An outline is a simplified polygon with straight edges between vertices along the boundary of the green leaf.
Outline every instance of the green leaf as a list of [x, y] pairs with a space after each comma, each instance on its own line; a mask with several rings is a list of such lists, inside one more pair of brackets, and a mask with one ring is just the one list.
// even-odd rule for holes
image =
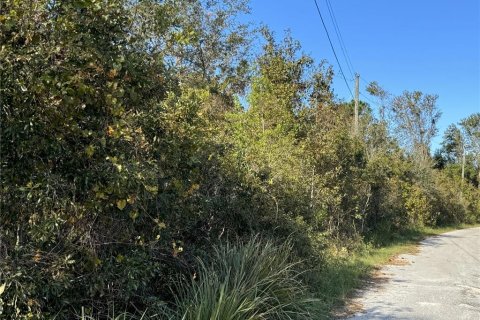
[[85, 148], [85, 152], [88, 158], [91, 158], [93, 155], [95, 151], [95, 147], [93, 145], [89, 145]]
[[155, 194], [158, 192], [158, 188], [157, 186], [153, 186], [145, 185], [145, 189], [149, 192]]
[[139, 214], [139, 212], [135, 210], [134, 210], [130, 212], [129, 215], [132, 220], [135, 221]]
[[5, 283], [1, 285], [0, 286], [0, 297], [2, 295], [5, 290], [6, 286], [6, 283]]
[[127, 203], [128, 202], [124, 199], [120, 199], [122, 200], [118, 200], [116, 204], [117, 204], [117, 208], [121, 210], [122, 210], [126, 207]]

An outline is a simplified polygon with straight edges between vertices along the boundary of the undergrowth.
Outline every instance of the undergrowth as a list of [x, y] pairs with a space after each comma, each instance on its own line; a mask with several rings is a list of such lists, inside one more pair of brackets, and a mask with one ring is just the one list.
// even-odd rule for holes
[[175, 290], [177, 294], [175, 304], [175, 312], [166, 313], [170, 319], [198, 320], [205, 319], [215, 320], [292, 319], [312, 319], [307, 310], [307, 305], [312, 302], [305, 297], [306, 288], [300, 278], [300, 273], [297, 269], [298, 263], [290, 261], [290, 257], [292, 248], [290, 244], [276, 245], [269, 241], [262, 241], [255, 236], [245, 244], [237, 243], [226, 243], [215, 248], [214, 254], [209, 262], [199, 261], [200, 268], [197, 275], [190, 279], [183, 279], [177, 283]]

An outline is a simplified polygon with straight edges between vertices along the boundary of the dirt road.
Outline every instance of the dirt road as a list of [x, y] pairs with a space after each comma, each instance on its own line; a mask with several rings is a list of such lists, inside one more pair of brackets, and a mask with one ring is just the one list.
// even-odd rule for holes
[[397, 258], [398, 263], [384, 267], [380, 272], [380, 281], [361, 292], [357, 298], [351, 301], [361, 309], [351, 319], [443, 319], [447, 320], [458, 319], [480, 320], [480, 228], [459, 230], [428, 238], [420, 243], [418, 255], [403, 255]]

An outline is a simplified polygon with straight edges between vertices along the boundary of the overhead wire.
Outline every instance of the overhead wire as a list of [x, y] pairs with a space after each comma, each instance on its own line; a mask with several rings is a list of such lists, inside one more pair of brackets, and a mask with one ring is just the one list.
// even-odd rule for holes
[[371, 83], [371, 81], [368, 81], [362, 77], [360, 77], [360, 81], [361, 79], [366, 85], [370, 85]]
[[327, 5], [328, 10], [334, 27], [335, 32], [339, 41], [340, 46], [349, 71], [352, 78], [353, 79], [355, 73], [353, 70], [355, 69], [349, 57], [347, 49], [343, 40], [343, 37], [339, 28], [338, 25], [333, 8], [329, 0], [325, 0]]
[[369, 102], [377, 107], [381, 107], [379, 103], [374, 101], [366, 95], [362, 93], [359, 94], [363, 97]]
[[[335, 32], [341, 48], [343, 56], [346, 62], [348, 70], [353, 79], [355, 73], [353, 65], [350, 58], [340, 30], [330, 0], [325, 0], [329, 14], [333, 24]], [[314, 0], [316, 7], [329, 41], [331, 48], [333, 52], [343, 78], [352, 97], [353, 98], [352, 92], [349, 86], [341, 65], [335, 50], [330, 36], [324, 20], [319, 6], [317, 0]], [[371, 98], [364, 94], [360, 92], [360, 95], [373, 105], [381, 109], [380, 103], [375, 101]], [[362, 77], [358, 77], [367, 85], [371, 83]]]
[[[379, 108], [381, 108], [381, 107], [380, 103], [373, 101], [371, 98], [364, 94], [360, 92], [360, 95], [364, 97], [365, 99]], [[368, 86], [372, 82], [367, 81], [367, 80], [360, 76], [359, 78]]]
[[336, 60], [343, 78], [353, 100], [354, 98], [354, 97], [344, 73], [335, 50], [329, 34], [328, 30], [326, 26], [319, 6], [317, 2], [317, 0], [314, 0], [317, 10], [318, 13], [320, 17], [322, 24], [327, 35], [327, 37], [334, 55], [335, 59]]

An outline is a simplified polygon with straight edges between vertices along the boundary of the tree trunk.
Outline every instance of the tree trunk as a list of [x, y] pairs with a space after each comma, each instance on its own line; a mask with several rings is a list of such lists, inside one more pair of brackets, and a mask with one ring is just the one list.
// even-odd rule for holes
[[477, 186], [479, 190], [480, 188], [480, 167], [479, 169], [477, 181]]

